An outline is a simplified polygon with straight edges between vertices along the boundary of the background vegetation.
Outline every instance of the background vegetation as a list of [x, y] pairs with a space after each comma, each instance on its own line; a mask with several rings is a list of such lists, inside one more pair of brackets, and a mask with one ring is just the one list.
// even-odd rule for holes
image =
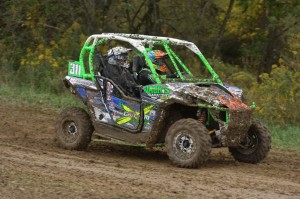
[[65, 91], [61, 80], [66, 73], [68, 59], [77, 60], [82, 46], [87, 37], [92, 34], [106, 32], [115, 32], [136, 33], [167, 36], [188, 40], [194, 42], [209, 60], [224, 82], [243, 88], [246, 95], [248, 104], [255, 100], [257, 106], [256, 111], [257, 116], [272, 124], [284, 126], [293, 125], [299, 135], [300, 117], [300, 24], [300, 0], [192, 0], [91, 0], [5, 0], [0, 2], [0, 73], [1, 95], [10, 95], [8, 91], [15, 92], [21, 88], [29, 93], [36, 92], [54, 96], [61, 96]]

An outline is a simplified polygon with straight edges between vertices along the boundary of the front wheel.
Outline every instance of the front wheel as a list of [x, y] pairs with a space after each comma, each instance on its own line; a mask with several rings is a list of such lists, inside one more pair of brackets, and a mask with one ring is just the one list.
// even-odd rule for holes
[[271, 138], [270, 134], [268, 130], [260, 121], [256, 120], [254, 120], [248, 131], [247, 137], [245, 139], [238, 148], [230, 147], [229, 148], [230, 153], [232, 154], [235, 159], [241, 162], [250, 163], [257, 163], [263, 160], [267, 155], [271, 147]]
[[167, 149], [167, 153], [171, 161], [176, 165], [180, 167], [189, 168], [194, 168], [198, 167], [202, 164], [208, 160], [211, 150], [211, 138], [205, 126], [200, 122], [196, 120], [192, 119], [182, 119], [172, 124], [167, 133], [165, 140], [166, 147]]
[[56, 140], [60, 146], [66, 149], [74, 150], [85, 150], [90, 142], [91, 141], [91, 137], [94, 130], [92, 123], [88, 114], [85, 110], [75, 107], [71, 107], [73, 108], [67, 108], [62, 111], [57, 119], [56, 126]]

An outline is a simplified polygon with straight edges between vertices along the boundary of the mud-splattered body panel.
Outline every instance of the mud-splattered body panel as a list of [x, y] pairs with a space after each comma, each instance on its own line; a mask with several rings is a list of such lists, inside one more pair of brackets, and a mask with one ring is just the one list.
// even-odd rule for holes
[[[251, 118], [252, 112], [250, 108], [246, 105], [236, 96], [229, 91], [224, 87], [218, 84], [212, 83], [177, 83], [155, 84], [142, 87], [141, 98], [137, 99], [127, 98], [122, 95], [120, 90], [111, 82], [98, 79], [98, 85], [88, 80], [81, 81], [74, 77], [70, 77], [69, 81], [76, 90], [76, 92], [87, 105], [96, 122], [105, 123], [112, 126], [118, 126], [127, 129], [136, 133], [150, 133], [151, 137], [159, 136], [160, 131], [163, 127], [165, 120], [163, 113], [168, 106], [176, 103], [188, 107], [193, 107], [200, 110], [205, 109], [209, 116], [205, 124], [210, 131], [213, 127], [217, 133], [217, 136], [222, 146], [237, 146], [244, 139], [251, 124]], [[217, 126], [211, 127], [212, 123], [217, 123]]]
[[[209, 83], [170, 83], [168, 84], [151, 85], [144, 87], [143, 95], [151, 98], [157, 101], [162, 108], [174, 103], [178, 103], [187, 106], [202, 108], [206, 108], [211, 118], [218, 123], [217, 129], [213, 129], [218, 132], [218, 138], [222, 146], [237, 146], [243, 141], [251, 124], [252, 110], [246, 105], [235, 95], [219, 84]], [[206, 125], [209, 128], [211, 122], [207, 120]]]
[[[76, 92], [79, 97], [87, 104], [89, 109], [92, 114], [93, 118], [96, 122], [101, 122], [106, 123], [111, 125], [115, 125], [123, 127], [134, 130], [137, 130], [140, 125], [142, 125], [141, 132], [150, 132], [152, 128], [153, 123], [157, 114], [157, 101], [150, 100], [144, 99], [140, 101], [134, 100], [122, 99], [121, 95], [112, 83], [108, 81], [104, 83], [103, 80], [99, 80], [99, 89], [93, 81], [84, 80], [74, 77], [68, 77], [67, 80], [71, 83], [72, 87]], [[143, 111], [143, 118], [141, 121], [141, 111]]]

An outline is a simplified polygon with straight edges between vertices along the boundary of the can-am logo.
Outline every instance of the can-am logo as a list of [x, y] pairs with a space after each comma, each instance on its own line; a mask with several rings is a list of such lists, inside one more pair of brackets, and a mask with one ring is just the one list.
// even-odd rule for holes
[[[124, 112], [123, 115], [123, 116], [133, 118], [137, 118], [138, 117], [137, 113], [131, 112], [132, 113], [128, 112]], [[150, 116], [146, 115], [144, 115], [144, 119], [146, 120], [150, 120]]]
[[137, 117], [137, 114], [134, 112], [124, 112], [123, 115], [128, 117], [135, 118]]
[[164, 86], [146, 86], [145, 85], [144, 90], [147, 94], [168, 94], [170, 93], [170, 89], [168, 87]]

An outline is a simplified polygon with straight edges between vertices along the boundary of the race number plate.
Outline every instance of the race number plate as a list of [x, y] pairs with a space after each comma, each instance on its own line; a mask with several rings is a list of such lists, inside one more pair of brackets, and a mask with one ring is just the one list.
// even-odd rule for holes
[[69, 62], [68, 69], [68, 74], [69, 76], [82, 77], [82, 73], [80, 63], [78, 62]]

